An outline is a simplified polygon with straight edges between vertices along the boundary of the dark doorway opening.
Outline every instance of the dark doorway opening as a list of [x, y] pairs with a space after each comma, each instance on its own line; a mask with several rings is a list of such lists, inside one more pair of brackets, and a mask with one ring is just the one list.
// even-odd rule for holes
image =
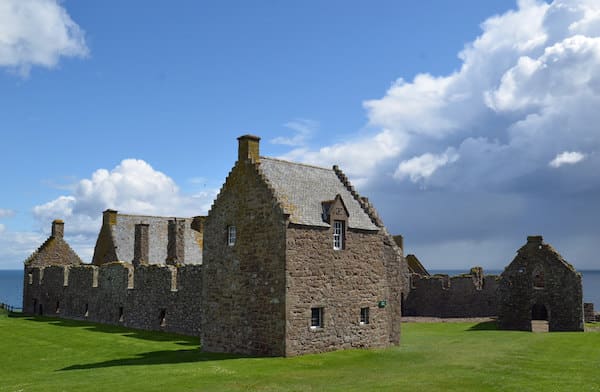
[[534, 304], [531, 310], [531, 330], [534, 332], [549, 332], [548, 312], [547, 308], [541, 304]]
[[532, 320], [548, 320], [548, 314], [547, 310], [545, 306], [541, 304], [534, 304], [532, 308], [532, 312], [531, 316]]

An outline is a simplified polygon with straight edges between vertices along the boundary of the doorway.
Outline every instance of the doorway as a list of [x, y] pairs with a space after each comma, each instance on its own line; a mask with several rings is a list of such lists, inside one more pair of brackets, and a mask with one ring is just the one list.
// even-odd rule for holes
[[533, 332], [549, 332], [549, 322], [548, 311], [545, 305], [541, 304], [533, 304], [531, 311], [531, 326]]

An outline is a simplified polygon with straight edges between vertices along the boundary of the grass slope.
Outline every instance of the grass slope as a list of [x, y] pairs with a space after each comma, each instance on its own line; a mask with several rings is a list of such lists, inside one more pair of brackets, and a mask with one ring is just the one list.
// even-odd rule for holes
[[249, 390], [272, 391], [374, 390], [451, 391], [600, 391], [600, 334], [595, 332], [534, 334], [523, 332], [495, 331], [492, 324], [442, 323], [436, 324], [404, 323], [401, 346], [384, 350], [352, 350], [290, 358], [247, 358], [228, 355], [202, 353], [198, 349], [198, 339], [167, 334], [147, 332], [80, 322], [45, 318], [9, 317], [0, 313], [0, 391], [187, 391], [236, 391]]

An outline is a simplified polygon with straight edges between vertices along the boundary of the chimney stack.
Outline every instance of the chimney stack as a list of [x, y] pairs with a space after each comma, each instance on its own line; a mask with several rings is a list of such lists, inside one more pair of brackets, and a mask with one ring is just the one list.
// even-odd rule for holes
[[142, 265], [147, 265], [149, 261], [149, 224], [140, 223], [135, 225], [134, 248], [134, 257], [131, 263], [136, 267]]
[[103, 225], [115, 225], [117, 222], [117, 214], [118, 212], [116, 210], [108, 209], [103, 212]]
[[254, 163], [258, 163], [260, 159], [259, 158], [259, 145], [260, 137], [255, 136], [251, 135], [245, 135], [238, 137], [239, 144], [238, 151], [238, 162], [249, 160]]
[[529, 244], [542, 245], [543, 241], [543, 237], [540, 235], [536, 235], [534, 236], [528, 236], [527, 239], [527, 243]]
[[55, 238], [63, 238], [64, 234], [64, 223], [61, 219], [57, 219], [52, 222], [52, 231], [51, 236]]
[[171, 265], [184, 264], [184, 256], [185, 244], [184, 240], [185, 232], [185, 219], [179, 219], [175, 218], [168, 221], [168, 236], [167, 253], [166, 264]]

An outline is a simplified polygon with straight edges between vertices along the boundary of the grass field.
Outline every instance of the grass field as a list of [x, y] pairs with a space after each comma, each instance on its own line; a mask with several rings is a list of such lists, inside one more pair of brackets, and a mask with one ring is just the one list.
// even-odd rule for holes
[[496, 331], [493, 324], [445, 323], [403, 323], [402, 346], [383, 350], [352, 350], [290, 358], [250, 358], [203, 353], [198, 350], [198, 339], [173, 335], [132, 330], [87, 323], [46, 318], [12, 317], [0, 313], [0, 391], [247, 391], [299, 391], [350, 390], [373, 391], [600, 391], [600, 333], [534, 333]]

